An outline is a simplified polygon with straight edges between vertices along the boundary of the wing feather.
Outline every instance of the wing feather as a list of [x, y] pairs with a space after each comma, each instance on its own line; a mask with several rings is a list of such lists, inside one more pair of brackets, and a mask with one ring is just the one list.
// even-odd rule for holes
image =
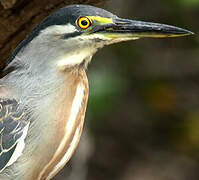
[[25, 145], [24, 143], [25, 137], [26, 137], [29, 125], [27, 114], [21, 108], [20, 110], [19, 103], [14, 99], [0, 99], [0, 172], [1, 172], [8, 166], [14, 163], [22, 153], [23, 150]]

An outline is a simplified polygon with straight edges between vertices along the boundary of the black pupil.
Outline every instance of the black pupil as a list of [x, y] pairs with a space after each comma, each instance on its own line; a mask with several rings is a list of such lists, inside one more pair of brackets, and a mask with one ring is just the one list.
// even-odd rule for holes
[[88, 25], [88, 22], [86, 20], [82, 20], [81, 23], [81, 25], [86, 26]]

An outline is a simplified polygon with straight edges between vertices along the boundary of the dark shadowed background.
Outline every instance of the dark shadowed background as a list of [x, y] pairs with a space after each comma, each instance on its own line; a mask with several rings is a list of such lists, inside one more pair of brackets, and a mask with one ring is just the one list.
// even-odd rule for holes
[[[69, 164], [53, 179], [56, 180], [199, 180], [199, 35], [199, 0], [155, 0], [151, 1], [147, 0], [110, 0], [102, 7], [116, 14], [121, 17], [126, 18], [170, 24], [189, 29], [197, 35], [185, 37], [166, 39], [145, 39], [113, 45], [100, 50], [94, 57], [88, 69], [88, 76], [90, 84], [90, 95], [85, 122], [85, 126], [83, 136], [79, 147]], [[3, 56], [2, 52], [0, 48], [0, 55]]]

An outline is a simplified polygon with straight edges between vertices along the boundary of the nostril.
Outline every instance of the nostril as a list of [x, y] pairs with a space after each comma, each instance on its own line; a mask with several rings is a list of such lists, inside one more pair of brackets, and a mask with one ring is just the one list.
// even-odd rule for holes
[[131, 24], [131, 21], [124, 19], [117, 18], [119, 19], [115, 19], [114, 22], [116, 25], [124, 25]]

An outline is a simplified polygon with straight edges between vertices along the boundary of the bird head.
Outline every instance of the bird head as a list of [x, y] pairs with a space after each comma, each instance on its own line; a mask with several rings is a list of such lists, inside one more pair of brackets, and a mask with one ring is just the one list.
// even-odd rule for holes
[[27, 51], [28, 57], [24, 58], [26, 61], [32, 57], [38, 61], [42, 56], [43, 61], [47, 61], [53, 63], [58, 67], [64, 69], [68, 67], [79, 66], [83, 64], [87, 65], [94, 53], [99, 49], [110, 44], [142, 38], [158, 38], [175, 37], [189, 35], [194, 33], [184, 29], [172, 26], [161, 24], [125, 19], [120, 18], [113, 14], [102, 9], [91, 6], [83, 5], [72, 5], [63, 8], [52, 14], [42, 21], [22, 43], [15, 51], [14, 56], [18, 54], [19, 58], [17, 59], [22, 59], [20, 53], [23, 48], [23, 52]]

